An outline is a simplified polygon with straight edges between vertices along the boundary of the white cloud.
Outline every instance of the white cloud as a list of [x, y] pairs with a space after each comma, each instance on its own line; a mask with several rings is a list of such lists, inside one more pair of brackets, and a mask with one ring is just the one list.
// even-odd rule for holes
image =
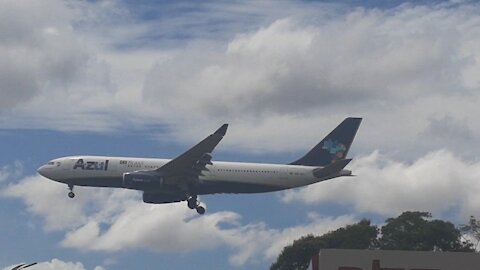
[[[0, 77], [4, 78], [2, 89], [3, 112], [0, 116], [0, 122], [4, 128], [46, 128], [50, 129], [108, 131], [124, 128], [145, 128], [152, 124], [167, 124], [170, 130], [161, 138], [191, 142], [223, 122], [233, 124], [225, 144], [255, 150], [296, 151], [314, 144], [346, 115], [363, 116], [366, 120], [359, 135], [360, 152], [375, 148], [402, 156], [422, 154], [454, 140], [455, 132], [412, 148], [411, 141], [425, 139], [426, 127], [432, 124], [432, 119], [451, 119], [450, 123], [460, 123], [468, 128], [471, 140], [463, 149], [471, 155], [471, 144], [478, 145], [479, 125], [474, 116], [478, 114], [479, 90], [479, 58], [480, 6], [475, 3], [444, 3], [426, 6], [409, 4], [390, 9], [351, 9], [329, 4], [281, 3], [273, 2], [234, 4], [205, 4], [204, 9], [212, 11], [211, 16], [200, 21], [198, 27], [185, 27], [201, 13], [184, 14], [185, 24], [172, 17], [160, 16], [147, 22], [140, 19], [142, 11], [117, 2], [105, 1], [86, 3], [48, 0], [40, 6], [25, 4], [17, 5], [12, 1], [2, 1], [2, 31], [6, 33], [0, 41]], [[181, 25], [187, 39], [174, 39], [175, 29]], [[206, 30], [219, 21], [223, 21], [216, 36]], [[157, 36], [165, 37], [170, 45], [160, 46], [162, 39]], [[305, 141], [307, 145], [290, 143], [292, 139]], [[225, 19], [234, 13], [237, 21]], [[63, 16], [49, 16], [53, 12]], [[175, 11], [178, 6], [167, 7]], [[205, 33], [206, 39], [197, 33]]]
[[[62, 246], [84, 250], [94, 250], [113, 251], [139, 249], [145, 249], [160, 252], [187, 252], [216, 249], [226, 246], [233, 250], [229, 260], [232, 265], [239, 266], [258, 261], [271, 260], [275, 258], [284, 246], [303, 235], [311, 233], [320, 235], [355, 221], [353, 216], [342, 216], [337, 218], [319, 217], [313, 214], [307, 224], [284, 229], [270, 229], [265, 223], [242, 224], [240, 215], [232, 212], [218, 212], [200, 216], [186, 208], [183, 204], [163, 205], [152, 206], [140, 203], [136, 203], [125, 209], [109, 223], [101, 224], [107, 228], [102, 231], [100, 222], [93, 221], [67, 233], [65, 238], [62, 242]], [[227, 224], [228, 230], [222, 227]]]
[[0, 183], [5, 181], [5, 180], [13, 178], [17, 178], [21, 176], [23, 172], [23, 165], [24, 164], [19, 161], [15, 161], [12, 165], [5, 165], [1, 167], [0, 168]]
[[[49, 0], [40, 3], [33, 1], [7, 1], [0, 3], [0, 14], [2, 29], [2, 38], [0, 38], [0, 93], [2, 97], [2, 114], [0, 118], [3, 127], [26, 128], [56, 128], [65, 124], [64, 130], [75, 129], [75, 121], [85, 121], [88, 130], [104, 130], [111, 127], [107, 117], [100, 116], [99, 112], [107, 110], [108, 101], [113, 99], [114, 86], [109, 77], [108, 65], [97, 58], [95, 54], [96, 49], [82, 39], [81, 34], [73, 28], [75, 23], [73, 19], [77, 11], [63, 1]], [[97, 105], [101, 102], [105, 105], [103, 109]]]
[[[477, 120], [480, 88], [480, 4], [468, 2], [423, 5], [407, 4], [391, 9], [354, 9], [328, 4], [268, 1], [256, 1], [228, 4], [207, 3], [203, 8], [179, 17], [176, 5], [166, 11], [175, 13], [146, 21], [133, 8], [116, 1], [77, 2], [54, 0], [38, 1], [0, 1], [0, 125], [4, 128], [43, 128], [57, 130], [83, 130], [103, 132], [121, 129], [144, 128], [152, 124], [167, 124], [169, 129], [161, 139], [193, 142], [225, 122], [233, 124], [219, 149], [245, 148], [256, 151], [296, 151], [309, 148], [347, 115], [365, 117], [352, 152], [369, 153], [373, 149], [381, 149], [388, 157], [375, 153], [355, 160], [351, 166], [359, 177], [352, 179], [336, 180], [285, 193], [284, 200], [317, 203], [329, 201], [350, 205], [358, 211], [393, 216], [404, 210], [423, 208], [439, 215], [458, 208], [462, 217], [479, 210], [478, 187], [475, 180], [479, 173], [477, 160], [466, 161], [465, 157], [474, 157], [479, 144], [480, 125]], [[44, 230], [65, 232], [62, 246], [90, 250], [116, 251], [132, 248], [163, 252], [170, 249], [187, 252], [206, 248], [213, 249], [226, 246], [232, 249], [230, 261], [234, 266], [253, 261], [256, 255], [269, 259], [276, 256], [284, 244], [308, 232], [323, 232], [354, 221], [354, 216], [345, 216], [334, 219], [312, 215], [305, 224], [285, 229], [273, 229], [263, 222], [244, 224], [237, 213], [225, 211], [198, 217], [182, 205], [152, 206], [141, 204], [138, 192], [100, 189], [93, 192], [79, 187], [75, 201], [66, 198], [66, 187], [32, 175], [6, 188], [1, 195], [19, 198], [25, 202], [28, 212], [44, 218]], [[0, 168], [0, 182], [17, 174], [16, 166]], [[183, 232], [179, 236], [165, 233], [152, 235], [151, 231], [168, 231], [173, 229]]]
[[480, 174], [480, 163], [476, 161], [465, 161], [445, 150], [430, 153], [410, 164], [396, 161], [376, 152], [353, 161], [351, 167], [356, 177], [352, 178], [336, 179], [297, 190], [284, 192], [283, 199], [287, 203], [298, 201], [310, 204], [318, 204], [326, 202], [332, 202], [353, 207], [357, 213], [373, 213], [388, 217], [396, 216], [404, 211], [413, 210], [428, 211], [439, 217], [444, 216], [454, 220], [463, 221], [480, 210], [480, 201], [478, 197], [480, 190], [480, 185], [478, 181]]
[[78, 227], [81, 224], [88, 223], [90, 218], [88, 215], [102, 207], [103, 211], [99, 213], [94, 217], [100, 220], [108, 220], [109, 217], [119, 211], [129, 200], [119, 203], [116, 201], [120, 196], [122, 199], [131, 198], [138, 198], [138, 194], [129, 190], [116, 190], [113, 192], [108, 189], [99, 189], [95, 192], [80, 188], [76, 188], [76, 197], [74, 201], [67, 197], [68, 190], [66, 185], [53, 182], [40, 176], [27, 176], [18, 183], [9, 185], [0, 194], [5, 197], [20, 198], [27, 206], [27, 211], [41, 216], [45, 219], [45, 227], [46, 231], [64, 230]]
[[[292, 19], [281, 19], [255, 32], [239, 35], [228, 43], [226, 49], [210, 50], [203, 48], [193, 48], [157, 64], [147, 77], [144, 93], [146, 102], [157, 106], [159, 113], [184, 124], [175, 127], [175, 131], [195, 128], [205, 118], [233, 122], [230, 137], [236, 144], [244, 147], [288, 150], [297, 149], [302, 146], [288, 142], [298, 138], [298, 131], [305, 133], [301, 139], [316, 142], [326, 129], [348, 115], [363, 116], [367, 120], [361, 132], [365, 134], [362, 144], [391, 151], [399, 144], [407, 146], [420, 135], [431, 119], [448, 116], [457, 121], [469, 123], [472, 134], [480, 134], [480, 128], [474, 118], [478, 102], [478, 83], [466, 82], [464, 71], [480, 68], [474, 59], [477, 52], [470, 44], [474, 32], [478, 31], [478, 5], [469, 5], [458, 7], [405, 5], [393, 10], [355, 10], [334, 18], [322, 18], [319, 24], [310, 24]], [[431, 149], [424, 145], [420, 152]], [[412, 153], [417, 149], [408, 148]]]
[[282, 250], [286, 246], [293, 243], [293, 241], [301, 237], [309, 234], [318, 235], [322, 235], [326, 233], [355, 222], [356, 218], [349, 215], [334, 217], [323, 217], [310, 212], [308, 221], [303, 224], [282, 229], [273, 229], [262, 223], [254, 224], [249, 224], [233, 229], [228, 233], [226, 242], [230, 245], [234, 247], [234, 251], [229, 260], [232, 265], [237, 266], [243, 265], [249, 262], [253, 262], [267, 259], [274, 260]]
[[355, 216], [324, 217], [311, 213], [305, 223], [282, 229], [274, 229], [262, 222], [244, 224], [239, 214], [227, 211], [210, 213], [200, 217], [183, 204], [152, 205], [144, 204], [136, 191], [104, 189], [91, 189], [77, 188], [75, 200], [67, 199], [65, 186], [37, 177], [27, 177], [19, 183], [12, 185], [2, 192], [3, 196], [15, 197], [23, 200], [30, 215], [38, 216], [45, 220], [44, 230], [64, 232], [65, 236], [61, 243], [63, 247], [74, 248], [80, 250], [115, 252], [129, 250], [143, 249], [159, 252], [189, 252], [201, 250], [213, 250], [224, 247], [230, 248], [231, 252], [229, 260], [231, 264], [237, 266], [274, 259], [285, 245], [305, 234], [314, 234], [319, 235], [356, 221]]
[[[54, 230], [65, 233], [61, 246], [82, 250], [115, 252], [142, 249], [158, 252], [192, 252], [200, 250], [213, 250], [225, 247], [231, 250], [229, 260], [232, 265], [237, 266], [274, 259], [284, 246], [301, 236], [311, 233], [319, 235], [356, 221], [356, 216], [323, 217], [311, 212], [306, 221], [294, 226], [280, 229], [272, 228], [264, 222], [243, 223], [240, 214], [228, 211], [209, 213], [200, 217], [183, 204], [151, 205], [142, 203], [138, 192], [126, 190], [78, 188], [75, 200], [67, 199], [65, 186], [37, 177], [28, 177], [3, 191], [3, 196], [15, 197], [24, 201], [29, 213], [44, 219], [46, 231]], [[439, 217], [461, 221], [480, 210], [479, 191], [480, 162], [466, 161], [445, 150], [430, 153], [411, 163], [399, 162], [377, 152], [354, 160], [350, 166], [358, 177], [337, 179], [299, 189], [284, 192], [282, 199], [288, 203], [297, 201], [310, 204], [337, 203], [351, 207], [355, 213], [376, 214], [385, 217], [395, 216], [406, 210], [428, 211]]]

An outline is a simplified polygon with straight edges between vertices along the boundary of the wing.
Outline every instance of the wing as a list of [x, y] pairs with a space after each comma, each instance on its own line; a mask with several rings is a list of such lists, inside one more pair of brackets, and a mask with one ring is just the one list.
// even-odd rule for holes
[[126, 174], [137, 174], [142, 173], [142, 177], [149, 176], [146, 178], [155, 178], [160, 177], [162, 182], [169, 189], [158, 190], [158, 188], [151, 190], [144, 189], [143, 198], [143, 202], [157, 204], [177, 202], [187, 200], [189, 192], [190, 185], [198, 181], [198, 177], [202, 175], [202, 171], [207, 170], [206, 165], [211, 164], [212, 155], [210, 155], [226, 133], [229, 124], [224, 124], [212, 134], [182, 154], [175, 158], [156, 170], [138, 171]]
[[198, 176], [202, 175], [202, 171], [207, 170], [206, 165], [209, 164], [211, 165], [212, 153], [214, 149], [225, 135], [229, 124], [224, 124], [212, 134], [179, 156], [175, 158], [156, 170], [160, 174], [172, 177], [185, 177], [198, 178]]

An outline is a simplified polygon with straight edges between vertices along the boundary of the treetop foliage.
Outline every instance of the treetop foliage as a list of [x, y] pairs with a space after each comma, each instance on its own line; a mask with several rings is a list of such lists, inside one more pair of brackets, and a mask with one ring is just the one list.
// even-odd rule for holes
[[327, 233], [321, 236], [308, 235], [302, 237], [283, 249], [276, 261], [271, 266], [270, 270], [307, 269], [311, 258], [322, 249], [372, 249], [395, 250], [440, 251], [453, 251], [474, 252], [475, 250], [472, 244], [468, 241], [463, 240], [461, 231], [468, 232], [479, 237], [477, 238], [480, 242], [480, 222], [471, 218], [469, 224], [461, 227], [462, 231], [449, 222], [441, 220], [432, 220], [431, 214], [427, 212], [412, 212], [408, 211], [395, 218], [390, 218], [386, 220], [386, 224], [379, 229], [376, 225], [372, 225], [369, 220], [364, 219], [356, 223]]

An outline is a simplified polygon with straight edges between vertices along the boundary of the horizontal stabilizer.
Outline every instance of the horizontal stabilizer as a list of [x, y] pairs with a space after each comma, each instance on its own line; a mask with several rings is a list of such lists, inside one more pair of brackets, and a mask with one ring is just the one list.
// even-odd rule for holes
[[333, 163], [325, 167], [321, 168], [314, 169], [313, 172], [314, 176], [318, 178], [322, 178], [333, 174], [339, 173], [352, 159], [342, 159], [340, 160], [334, 161]]

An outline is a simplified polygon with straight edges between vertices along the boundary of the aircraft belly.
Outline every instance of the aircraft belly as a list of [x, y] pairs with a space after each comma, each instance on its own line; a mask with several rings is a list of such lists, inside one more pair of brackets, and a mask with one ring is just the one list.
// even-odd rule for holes
[[151, 187], [146, 188], [140, 187], [138, 188], [125, 186], [123, 179], [123, 172], [112, 172], [99, 176], [90, 176], [86, 175], [78, 176], [66, 180], [61, 182], [77, 186], [102, 187], [123, 188], [137, 190], [153, 192], [164, 192], [168, 193], [178, 191], [178, 186], [174, 185], [158, 185], [158, 187]]
[[200, 184], [194, 187], [198, 194], [227, 193], [258, 193], [276, 191], [285, 189], [286, 187], [280, 184], [279, 181], [273, 181], [273, 179], [256, 176], [254, 177], [250, 175], [238, 176], [231, 176], [223, 177], [220, 175], [207, 175], [207, 177], [200, 178]]
[[195, 193], [201, 195], [205, 194], [224, 193], [237, 193], [235, 194], [244, 193], [259, 193], [276, 191], [286, 189], [283, 187], [275, 186], [257, 183], [236, 182], [228, 181], [217, 180], [213, 181], [202, 181], [201, 184], [195, 186], [193, 189]]
[[71, 178], [67, 180], [65, 180], [65, 183], [70, 184], [77, 186], [101, 187], [108, 187], [119, 188], [123, 187], [122, 184], [123, 180], [122, 177], [116, 176], [105, 176], [101, 177], [81, 177]]

